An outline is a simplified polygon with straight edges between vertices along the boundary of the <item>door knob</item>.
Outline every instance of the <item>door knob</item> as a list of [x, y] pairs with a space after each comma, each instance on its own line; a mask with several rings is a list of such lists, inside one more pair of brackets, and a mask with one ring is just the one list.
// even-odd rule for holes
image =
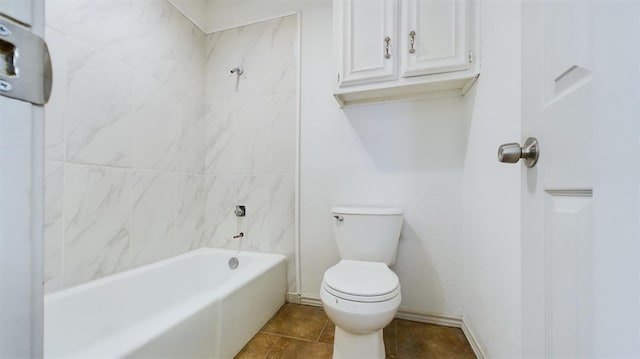
[[530, 168], [535, 166], [539, 158], [539, 146], [536, 138], [531, 137], [527, 139], [522, 147], [517, 143], [509, 143], [501, 145], [498, 150], [498, 161], [506, 163], [517, 163], [521, 158], [525, 160], [525, 165]]

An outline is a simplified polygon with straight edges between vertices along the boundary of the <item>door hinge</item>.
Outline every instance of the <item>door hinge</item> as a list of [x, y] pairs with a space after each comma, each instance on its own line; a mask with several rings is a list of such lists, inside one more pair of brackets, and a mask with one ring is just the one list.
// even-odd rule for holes
[[340, 73], [337, 73], [337, 82], [340, 82]]
[[473, 54], [470, 50], [468, 53], [468, 62], [471, 63], [473, 62]]

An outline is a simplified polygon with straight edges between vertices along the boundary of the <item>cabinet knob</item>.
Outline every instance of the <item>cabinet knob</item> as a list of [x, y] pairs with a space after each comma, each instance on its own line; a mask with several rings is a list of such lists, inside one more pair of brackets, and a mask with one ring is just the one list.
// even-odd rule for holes
[[390, 42], [391, 40], [389, 36], [386, 36], [384, 39], [385, 46], [384, 55], [385, 58], [388, 59], [391, 57], [390, 52]]
[[409, 33], [410, 43], [409, 53], [411, 53], [411, 54], [415, 53], [415, 38], [416, 32], [414, 31], [412, 31]]

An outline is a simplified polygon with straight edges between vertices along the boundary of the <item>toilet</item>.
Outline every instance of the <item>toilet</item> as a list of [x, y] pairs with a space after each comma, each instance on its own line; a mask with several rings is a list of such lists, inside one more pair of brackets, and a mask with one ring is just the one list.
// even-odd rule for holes
[[333, 207], [332, 212], [334, 219], [335, 236], [341, 261], [325, 272], [320, 290], [320, 297], [326, 314], [336, 326], [335, 330], [333, 359], [370, 358], [386, 358], [383, 339], [383, 328], [390, 323], [397, 311], [401, 301], [400, 283], [397, 276], [388, 266], [395, 263], [399, 238], [403, 220], [402, 209], [396, 208], [362, 207]]

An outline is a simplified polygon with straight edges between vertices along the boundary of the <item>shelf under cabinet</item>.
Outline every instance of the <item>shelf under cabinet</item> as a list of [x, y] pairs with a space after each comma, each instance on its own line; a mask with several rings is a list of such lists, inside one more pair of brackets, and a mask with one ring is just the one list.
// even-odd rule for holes
[[376, 103], [391, 102], [409, 100], [435, 98], [464, 95], [475, 82], [479, 76], [478, 72], [465, 71], [460, 73], [453, 73], [433, 75], [413, 78], [402, 79], [403, 83], [398, 83], [397, 81], [347, 87], [338, 89], [334, 92], [334, 96], [342, 109], [349, 106]]

